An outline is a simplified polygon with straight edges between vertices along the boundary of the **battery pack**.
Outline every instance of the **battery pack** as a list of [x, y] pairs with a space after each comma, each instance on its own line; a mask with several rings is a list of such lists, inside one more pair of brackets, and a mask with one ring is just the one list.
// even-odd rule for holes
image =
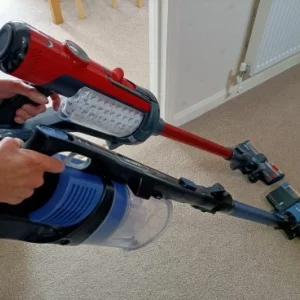
[[283, 212], [285, 211], [292, 206], [300, 202], [300, 196], [298, 192], [287, 182], [284, 182], [276, 189], [267, 195], [266, 198], [268, 201], [272, 206], [276, 212]]

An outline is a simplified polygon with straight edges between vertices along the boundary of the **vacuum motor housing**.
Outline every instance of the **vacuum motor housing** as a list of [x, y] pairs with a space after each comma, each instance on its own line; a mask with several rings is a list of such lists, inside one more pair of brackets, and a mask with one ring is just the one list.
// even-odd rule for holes
[[[112, 71], [90, 59], [83, 49], [75, 43], [68, 40], [62, 43], [31, 26], [23, 22], [13, 21], [5, 24], [0, 31], [0, 70], [34, 85], [40, 89], [44, 89], [48, 95], [49, 90], [66, 97], [69, 101], [63, 101], [64, 105], [61, 116], [70, 121], [118, 138], [110, 143], [110, 147], [114, 148], [121, 144], [136, 144], [144, 141], [154, 134], [159, 134], [163, 127], [163, 122], [160, 118], [160, 109], [156, 98], [151, 92], [136, 85], [124, 77], [124, 73], [121, 68], [117, 68]], [[71, 112], [72, 102], [74, 107]]]
[[[135, 196], [127, 185], [105, 179], [100, 176], [81, 170], [81, 165], [87, 163], [76, 158], [59, 155], [59, 159], [63, 159], [67, 164], [64, 171], [55, 178], [48, 178], [33, 198], [28, 199], [18, 207], [9, 207], [9, 216], [19, 216], [19, 221], [23, 222], [23, 229], [20, 236], [13, 239], [27, 239], [25, 234], [33, 235], [29, 226], [27, 234], [24, 228], [31, 223], [41, 227], [46, 226], [54, 235], [49, 237], [49, 231], [36, 230], [37, 240], [34, 242], [40, 242], [44, 239], [49, 243], [64, 245], [77, 245], [84, 244], [105, 246], [121, 248], [125, 250], [134, 250], [146, 245], [159, 236], [166, 228], [172, 216], [172, 205], [171, 201], [163, 199], [158, 200], [153, 198], [146, 200]], [[41, 194], [43, 203], [40, 207], [36, 207], [37, 199]], [[10, 237], [9, 226], [6, 226], [4, 238]], [[4, 204], [1, 209], [2, 214], [8, 211]], [[22, 211], [22, 216], [18, 215], [18, 211]], [[15, 230], [14, 225], [11, 230]], [[26, 211], [24, 215], [24, 206]]]

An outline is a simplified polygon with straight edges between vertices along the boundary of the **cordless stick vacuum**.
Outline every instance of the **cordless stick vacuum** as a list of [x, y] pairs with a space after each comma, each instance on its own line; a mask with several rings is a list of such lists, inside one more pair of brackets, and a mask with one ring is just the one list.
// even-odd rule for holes
[[234, 170], [238, 169], [247, 176], [251, 183], [261, 180], [268, 185], [272, 184], [282, 179], [284, 175], [277, 166], [269, 162], [265, 155], [253, 147], [250, 141], [244, 142], [233, 148], [225, 147], [166, 123], [160, 117], [160, 111], [158, 101], [151, 92], [138, 86], [124, 78], [124, 72], [119, 67], [111, 71], [90, 59], [83, 49], [70, 40], [62, 43], [23, 22], [9, 22], [3, 26], [0, 32], [0, 70], [31, 84], [47, 96], [57, 93], [65, 97], [58, 113], [49, 108], [46, 112], [20, 126], [14, 123], [15, 111], [30, 100], [19, 95], [9, 100], [5, 100], [0, 109], [0, 137], [11, 136], [17, 136], [25, 140], [29, 138], [37, 125], [46, 125], [70, 132], [80, 132], [89, 134], [106, 140], [110, 149], [114, 149], [123, 144], [132, 145], [146, 141], [151, 135], [160, 135], [200, 149], [222, 157], [230, 162], [230, 167]]
[[[162, 234], [170, 221], [172, 213], [172, 203], [169, 199], [182, 203], [186, 203], [201, 211], [213, 214], [217, 212], [267, 225], [284, 231], [290, 239], [298, 237], [300, 233], [299, 226], [299, 219], [300, 215], [298, 206], [278, 212], [268, 212], [233, 200], [230, 194], [220, 184], [216, 184], [211, 187], [200, 186], [189, 180], [184, 178], [177, 179], [155, 170], [119, 154], [96, 145], [83, 139], [58, 129], [41, 125], [37, 126], [31, 138], [25, 143], [24, 148], [33, 150], [62, 159], [66, 166], [62, 174], [46, 174], [43, 186], [37, 189], [33, 196], [16, 206], [0, 204], [0, 239], [10, 239], [32, 243], [66, 245], [74, 246], [84, 244], [120, 248], [126, 250], [135, 250], [148, 244]], [[87, 159], [80, 159], [74, 154], [79, 154]], [[73, 155], [62, 155], [66, 151]]]

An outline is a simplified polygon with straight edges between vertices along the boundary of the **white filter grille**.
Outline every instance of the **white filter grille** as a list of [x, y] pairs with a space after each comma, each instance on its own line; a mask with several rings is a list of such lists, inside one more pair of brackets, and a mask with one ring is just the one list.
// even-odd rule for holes
[[63, 99], [60, 110], [61, 114], [68, 119], [73, 122], [92, 129], [111, 135], [118, 137], [122, 137], [129, 136], [135, 132], [143, 121], [143, 113], [131, 107], [88, 88], [84, 86], [78, 93], [72, 97]]
[[246, 60], [250, 67], [250, 75], [254, 75], [295, 54], [300, 51], [300, 1], [292, 0], [269, 0], [260, 2], [249, 44]]

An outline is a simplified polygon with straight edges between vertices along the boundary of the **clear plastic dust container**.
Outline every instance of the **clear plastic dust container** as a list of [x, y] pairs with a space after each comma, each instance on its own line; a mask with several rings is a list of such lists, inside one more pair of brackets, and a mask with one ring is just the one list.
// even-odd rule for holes
[[98, 245], [121, 248], [125, 250], [134, 250], [142, 247], [148, 244], [160, 236], [164, 232], [171, 220], [173, 209], [171, 200], [151, 198], [147, 200], [136, 197], [126, 185], [115, 184], [115, 198], [110, 212], [102, 224], [98, 228], [84, 243], [87, 244]]
[[82, 87], [74, 96], [67, 98], [63, 97], [61, 103], [58, 114], [63, 120], [67, 120], [94, 130], [103, 132], [103, 133], [117, 137], [122, 137], [129, 136], [135, 132], [138, 129], [142, 122], [144, 117], [144, 113], [132, 107], [93, 90], [87, 87]]

